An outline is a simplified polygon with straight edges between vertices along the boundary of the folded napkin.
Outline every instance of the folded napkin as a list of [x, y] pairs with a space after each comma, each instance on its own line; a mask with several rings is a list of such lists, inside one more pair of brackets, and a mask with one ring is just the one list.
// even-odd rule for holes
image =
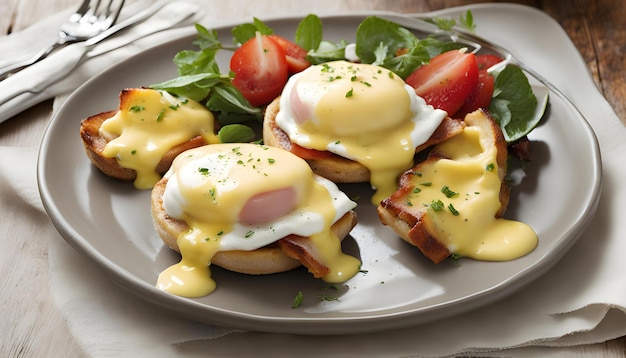
[[[89, 356], [131, 357], [138, 356], [162, 357], [181, 356], [316, 356], [446, 356], [462, 354], [480, 356], [561, 356], [574, 351], [567, 348], [576, 345], [601, 342], [626, 335], [626, 293], [623, 275], [626, 265], [623, 255], [626, 250], [626, 221], [621, 213], [621, 203], [626, 202], [626, 169], [623, 165], [623, 154], [626, 149], [626, 129], [603, 97], [599, 95], [590, 78], [580, 74], [582, 83], [567, 94], [575, 102], [593, 127], [601, 144], [604, 180], [602, 196], [596, 215], [580, 240], [552, 270], [519, 292], [487, 307], [425, 325], [383, 332], [350, 336], [304, 336], [231, 330], [184, 320], [145, 304], [109, 281], [86, 259], [70, 248], [54, 230], [48, 230], [51, 293], [67, 321], [70, 331]], [[0, 147], [0, 193], [9, 192], [24, 200], [13, 203], [27, 215], [32, 215], [35, 223], [39, 214], [33, 207], [42, 210], [35, 181], [36, 149]], [[515, 36], [514, 20], [502, 19], [503, 23], [494, 26], [510, 25], [511, 30], [502, 35], [507, 39]], [[489, 20], [481, 19], [481, 8], [472, 8], [476, 22], [481, 24]], [[537, 21], [550, 21], [538, 13], [532, 12]], [[552, 78], [559, 86], [567, 78]], [[65, 99], [57, 97], [55, 107]], [[568, 50], [577, 53], [569, 42]], [[563, 31], [554, 23], [554, 31]]]
[[[76, 89], [81, 84], [103, 69], [167, 38], [162, 32], [168, 30], [168, 36], [172, 36], [172, 29], [193, 23], [201, 17], [202, 13], [197, 5], [189, 2], [179, 1], [167, 3], [163, 0], [154, 3], [164, 4], [162, 8], [146, 20], [122, 31], [101, 42], [86, 53], [85, 60], [70, 73], [43, 90], [35, 93], [24, 93], [0, 105], [0, 123], [25, 110], [43, 101]], [[56, 34], [58, 28], [74, 10], [72, 9], [49, 17], [21, 32], [17, 32], [0, 39], [0, 49], [11, 49], [12, 56], [0, 61], [0, 65], [9, 63], [13, 58], [18, 59], [28, 58], [57, 39], [49, 34]], [[0, 82], [0, 94], [24, 84], [29, 84], [29, 89], [33, 88], [34, 84], [47, 79], [60, 76], [56, 73], [71, 59], [81, 53], [80, 44], [72, 44], [53, 53], [41, 61]], [[145, 0], [132, 3], [122, 10], [118, 23], [146, 8], [152, 2]]]

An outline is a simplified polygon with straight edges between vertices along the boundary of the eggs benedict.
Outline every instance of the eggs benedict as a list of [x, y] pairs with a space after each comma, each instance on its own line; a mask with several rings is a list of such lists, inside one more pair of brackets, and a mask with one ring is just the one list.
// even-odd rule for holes
[[215, 120], [213, 115], [204, 105], [189, 99], [176, 97], [164, 91], [142, 88], [124, 89], [120, 95], [120, 104], [118, 110], [105, 112], [89, 117], [81, 122], [80, 134], [88, 157], [104, 174], [117, 179], [133, 182], [138, 189], [150, 189], [169, 168], [174, 158], [184, 150], [212, 143], [218, 143], [219, 139], [215, 133]]
[[[345, 61], [334, 61], [310, 67], [290, 78], [281, 95], [267, 108], [264, 123], [264, 140], [266, 144], [283, 147], [305, 157], [315, 172], [337, 183], [354, 182], [369, 182], [376, 191], [371, 201], [376, 204], [396, 190], [397, 178], [402, 172], [412, 166], [416, 149], [428, 141], [448, 116], [445, 112], [428, 105], [398, 76], [389, 70], [375, 65], [352, 63]], [[462, 129], [462, 124], [455, 122], [449, 127], [451, 132], [445, 138], [457, 133]], [[301, 148], [305, 149], [305, 155], [300, 154]]]
[[399, 190], [379, 204], [377, 211], [382, 223], [391, 227], [404, 240], [417, 247], [435, 264], [452, 255], [487, 261], [506, 261], [518, 258], [531, 252], [538, 245], [538, 237], [530, 226], [522, 222], [502, 218], [509, 202], [510, 192], [505, 179], [507, 168], [507, 146], [499, 126], [484, 111], [478, 110], [464, 117], [467, 124], [462, 133], [434, 147], [425, 161], [419, 163], [401, 176]]
[[356, 224], [356, 216], [353, 210], [356, 205], [330, 181], [314, 174], [306, 162], [293, 154], [279, 148], [247, 143], [208, 145], [186, 151], [175, 159], [170, 169], [154, 187], [151, 194], [152, 214], [158, 234], [166, 244], [181, 254], [181, 261], [163, 271], [158, 278], [157, 286], [166, 291], [186, 297], [200, 297], [210, 293], [217, 287], [211, 276], [210, 265], [217, 265], [232, 271], [250, 274], [266, 274], [290, 270], [302, 264], [317, 278], [336, 283], [348, 280], [359, 270], [360, 260], [341, 252], [341, 241]]

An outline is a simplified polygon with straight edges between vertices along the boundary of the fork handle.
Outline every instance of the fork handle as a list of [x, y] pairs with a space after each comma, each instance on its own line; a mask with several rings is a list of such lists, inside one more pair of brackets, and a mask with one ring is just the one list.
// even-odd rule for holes
[[28, 66], [29, 66], [43, 59], [48, 56], [51, 52], [68, 44], [70, 42], [64, 41], [58, 41], [47, 47], [42, 49], [31, 57], [27, 59], [10, 64], [1, 68], [0, 69], [0, 80], [1, 80], [13, 73], [17, 72]]

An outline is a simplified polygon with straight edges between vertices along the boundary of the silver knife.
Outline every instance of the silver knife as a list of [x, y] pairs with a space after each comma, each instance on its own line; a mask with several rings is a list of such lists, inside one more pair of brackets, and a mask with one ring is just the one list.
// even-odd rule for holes
[[[59, 56], [47, 58], [36, 64], [19, 72], [0, 82], [1, 89], [0, 94], [0, 107], [19, 96], [27, 93], [36, 94], [44, 90], [49, 86], [64, 78], [69, 73], [85, 58], [89, 56], [95, 56], [115, 49], [146, 36], [171, 28], [196, 14], [195, 8], [187, 7], [174, 16], [168, 16], [168, 21], [159, 22], [150, 27], [150, 31], [136, 36], [131, 40], [123, 41], [112, 46], [105, 46], [106, 50], [97, 49], [93, 54], [88, 52], [96, 45], [116, 33], [131, 26], [147, 20], [168, 3], [167, 1], [161, 1], [131, 17], [115, 25], [108, 30], [87, 41], [69, 46], [64, 49], [62, 60], [58, 60]], [[46, 73], [48, 76], [33, 76], [33, 73]], [[0, 123], [7, 119], [2, 116]]]

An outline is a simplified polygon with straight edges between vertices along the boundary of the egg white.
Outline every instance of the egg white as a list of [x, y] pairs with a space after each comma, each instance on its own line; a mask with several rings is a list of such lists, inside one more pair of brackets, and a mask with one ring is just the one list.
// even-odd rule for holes
[[[322, 231], [324, 227], [324, 217], [319, 213], [301, 208], [297, 209], [286, 215], [272, 221], [263, 224], [253, 225], [234, 223], [232, 231], [227, 232], [220, 238], [219, 251], [241, 250], [251, 251], [273, 243], [286, 236], [293, 234], [307, 237]], [[198, 185], [202, 180], [206, 180], [206, 175], [200, 174], [196, 169], [200, 167], [209, 168], [216, 167], [214, 173], [222, 172], [228, 173], [228, 165], [220, 164], [218, 169], [211, 155], [196, 158], [179, 168], [183, 175], [174, 175], [170, 170], [166, 175], [168, 180], [163, 198], [164, 209], [170, 217], [184, 221], [184, 209], [188, 203], [181, 193], [180, 185]], [[335, 212], [333, 224], [348, 212], [356, 207], [356, 203], [351, 200], [332, 182], [319, 176], [314, 176], [315, 181], [326, 188], [330, 195]], [[239, 178], [230, 178], [226, 181], [222, 181], [223, 189], [236, 190], [236, 183]], [[179, 182], [179, 177], [183, 178], [184, 183]]]

